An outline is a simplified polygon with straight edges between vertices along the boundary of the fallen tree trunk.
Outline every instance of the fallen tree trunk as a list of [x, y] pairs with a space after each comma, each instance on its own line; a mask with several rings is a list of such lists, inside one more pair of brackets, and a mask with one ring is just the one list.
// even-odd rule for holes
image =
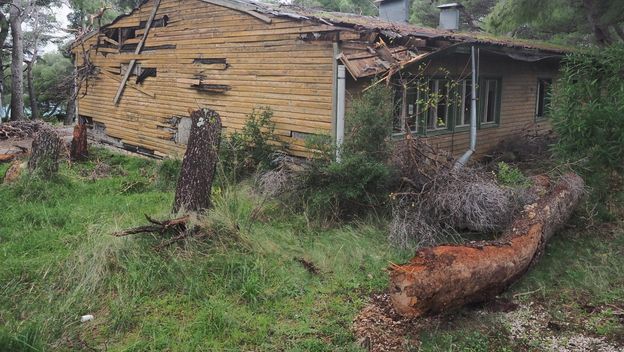
[[533, 204], [528, 205], [505, 233], [500, 240], [479, 242], [462, 245], [444, 245], [418, 250], [415, 256], [409, 263], [402, 265], [393, 265], [390, 269], [390, 298], [397, 312], [406, 316], [418, 316], [446, 311], [470, 303], [480, 302], [493, 298], [522, 276], [540, 257], [549, 238], [569, 217], [583, 192], [584, 182], [578, 175], [568, 174], [546, 195]]

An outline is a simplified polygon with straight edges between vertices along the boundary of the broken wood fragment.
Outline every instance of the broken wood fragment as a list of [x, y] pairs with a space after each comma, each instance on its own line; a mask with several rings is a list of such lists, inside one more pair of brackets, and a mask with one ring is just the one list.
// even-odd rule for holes
[[584, 181], [576, 174], [568, 174], [546, 195], [533, 204], [526, 206], [524, 210], [503, 235], [501, 240], [480, 242], [476, 244], [458, 245], [442, 245], [418, 250], [414, 258], [407, 264], [390, 266], [390, 295], [394, 308], [401, 314], [407, 316], [419, 316], [446, 311], [470, 303], [481, 302], [495, 297], [517, 280], [537, 261], [543, 252], [547, 241], [557, 229], [561, 227], [570, 216], [583, 192]]
[[186, 231], [186, 224], [189, 219], [188, 215], [172, 219], [165, 220], [159, 221], [152, 218], [145, 214], [146, 219], [152, 224], [150, 225], [146, 225], [123, 230], [113, 233], [113, 236], [122, 237], [134, 234], [147, 233], [156, 233], [163, 234], [169, 231], [173, 231], [179, 234]]
[[10, 166], [5, 173], [3, 179], [3, 183], [11, 183], [17, 180], [20, 176], [26, 164], [20, 160], [14, 160], [11, 164]]
[[[157, 11], [160, 4], [160, 0], [155, 0], [153, 6], [152, 11], [146, 25], [144, 34], [137, 46], [134, 53], [138, 55], [140, 54], [144, 44]], [[113, 101], [114, 105], [118, 103], [124, 90], [126, 84], [132, 72], [137, 61], [136, 59], [132, 59], [129, 64], [125, 74], [119, 86], [116, 94]]]

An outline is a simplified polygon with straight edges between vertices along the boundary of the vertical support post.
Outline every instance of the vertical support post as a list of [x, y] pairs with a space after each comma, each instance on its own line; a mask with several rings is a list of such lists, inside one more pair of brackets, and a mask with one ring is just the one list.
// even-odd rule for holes
[[345, 118], [345, 92], [346, 88], [345, 75], [345, 65], [338, 65], [337, 72], [337, 86], [336, 121], [336, 161], [339, 162], [341, 161], [341, 148], [344, 140]]

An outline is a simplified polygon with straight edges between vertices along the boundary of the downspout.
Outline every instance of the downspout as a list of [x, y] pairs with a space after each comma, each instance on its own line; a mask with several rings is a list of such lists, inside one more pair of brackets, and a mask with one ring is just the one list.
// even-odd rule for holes
[[337, 70], [337, 90], [336, 95], [337, 99], [336, 106], [336, 161], [339, 162], [341, 161], [341, 148], [344, 140], [345, 118], [345, 90], [346, 86], [345, 77], [345, 65], [338, 65]]
[[477, 72], [477, 67], [475, 51], [475, 47], [474, 44], [471, 48], [472, 74], [471, 95], [471, 107], [470, 130], [470, 141], [469, 148], [457, 161], [454, 166], [455, 169], [459, 169], [463, 167], [468, 161], [472, 155], [476, 151], [477, 129], [477, 105], [476, 86], [478, 81]]

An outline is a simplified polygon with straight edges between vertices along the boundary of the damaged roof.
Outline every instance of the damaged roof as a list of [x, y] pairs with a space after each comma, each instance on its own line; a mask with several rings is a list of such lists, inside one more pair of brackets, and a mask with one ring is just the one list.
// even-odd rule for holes
[[[571, 51], [571, 49], [553, 44], [502, 37], [476, 32], [458, 32], [387, 21], [375, 17], [346, 13], [325, 11], [284, 4], [272, 4], [248, 0], [199, 0], [204, 2], [233, 9], [253, 16], [267, 23], [271, 23], [271, 17], [287, 18], [298, 21], [307, 21], [337, 28], [336, 32], [350, 31], [356, 33], [356, 41], [364, 42], [364, 52], [341, 53], [337, 58], [342, 61], [353, 78], [369, 77], [385, 73], [391, 74], [411, 64], [442, 53], [451, 53], [469, 45], [478, 45], [492, 52], [519, 60], [532, 62], [550, 58], [558, 58]], [[102, 27], [102, 31], [124, 18], [130, 16], [149, 0], [144, 0], [140, 5], [129, 13], [118, 17], [109, 24]], [[94, 32], [80, 39], [84, 40], [98, 31]]]

